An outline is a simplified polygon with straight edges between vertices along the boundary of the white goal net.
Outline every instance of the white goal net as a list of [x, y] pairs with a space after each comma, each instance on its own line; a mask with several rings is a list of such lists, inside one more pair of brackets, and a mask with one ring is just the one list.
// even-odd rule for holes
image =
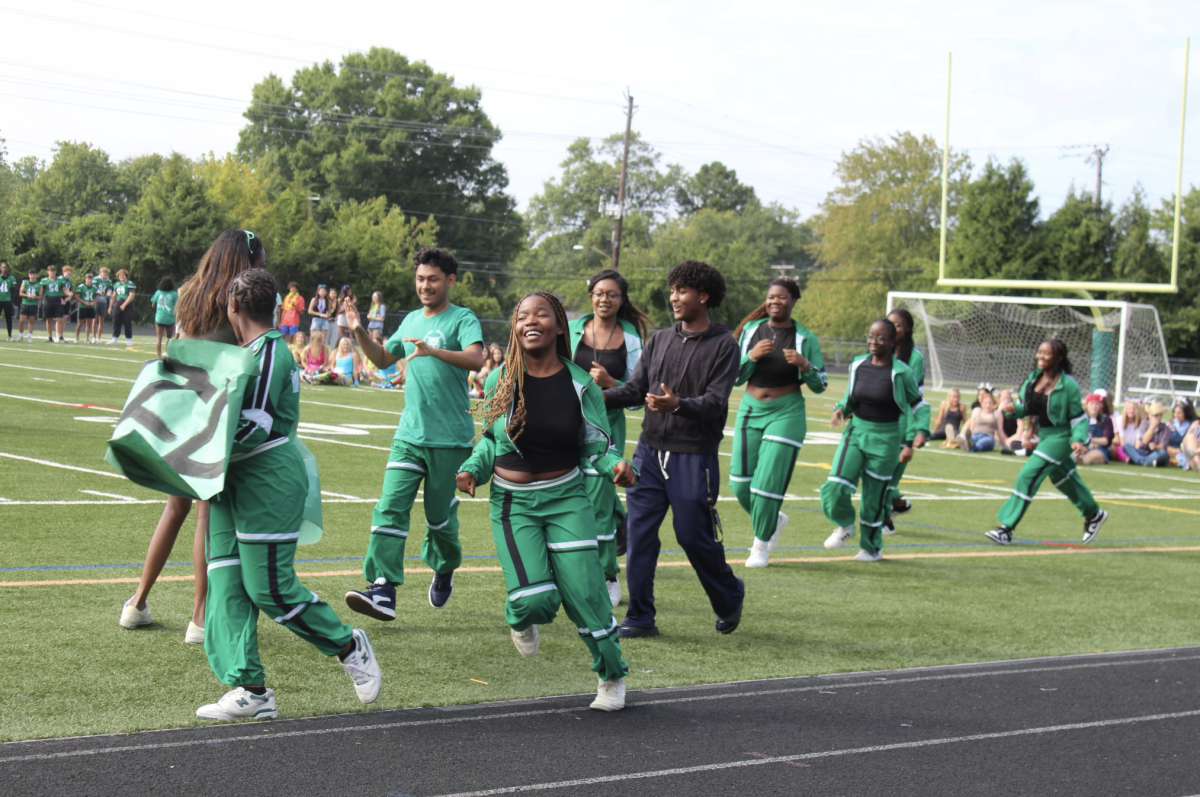
[[1058, 338], [1067, 345], [1075, 377], [1085, 392], [1105, 388], [1117, 403], [1126, 396], [1143, 397], [1147, 394], [1170, 395], [1174, 389], [1158, 312], [1153, 305], [1111, 301], [903, 292], [888, 292], [888, 311], [905, 307], [914, 317], [913, 341], [926, 357], [926, 386], [937, 389], [955, 387], [972, 389], [981, 382], [990, 382], [997, 388], [1019, 386], [1034, 367], [1033, 358], [1038, 343], [1049, 338]]

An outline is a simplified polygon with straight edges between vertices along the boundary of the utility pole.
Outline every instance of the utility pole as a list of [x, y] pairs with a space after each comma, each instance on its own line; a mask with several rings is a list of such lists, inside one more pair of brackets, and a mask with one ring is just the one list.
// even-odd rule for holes
[[1102, 150], [1098, 145], [1084, 162], [1090, 165], [1094, 162], [1096, 166], [1096, 182], [1095, 201], [1097, 206], [1101, 206], [1101, 197], [1102, 175], [1103, 161], [1109, 151], [1109, 147], [1106, 143]]
[[618, 197], [618, 210], [615, 227], [612, 236], [612, 266], [613, 270], [619, 270], [620, 245], [624, 210], [628, 160], [630, 143], [632, 114], [633, 114], [633, 99], [627, 87], [626, 97], [627, 101], [627, 116], [624, 137], [624, 147], [620, 177]]

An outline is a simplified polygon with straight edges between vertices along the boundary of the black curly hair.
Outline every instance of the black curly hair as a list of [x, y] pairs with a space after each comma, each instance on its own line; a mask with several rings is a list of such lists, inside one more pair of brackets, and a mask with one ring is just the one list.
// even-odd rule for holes
[[457, 275], [458, 263], [455, 257], [449, 252], [443, 249], [435, 247], [422, 247], [413, 256], [414, 269], [421, 265], [432, 265], [441, 269], [446, 276]]
[[718, 269], [702, 261], [688, 260], [678, 264], [671, 269], [667, 277], [668, 287], [678, 287], [691, 288], [708, 295], [707, 308], [714, 309], [719, 307], [726, 293], [726, 285], [723, 276]]

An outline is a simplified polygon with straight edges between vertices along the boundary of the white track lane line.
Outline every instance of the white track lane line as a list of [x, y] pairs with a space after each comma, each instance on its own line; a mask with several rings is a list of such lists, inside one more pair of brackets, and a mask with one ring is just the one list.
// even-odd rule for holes
[[31, 354], [40, 356], [45, 355], [63, 356], [119, 362], [140, 368], [143, 364], [143, 360], [118, 358], [62, 351], [56, 351], [45, 349], [6, 348], [0, 351], [8, 353]]
[[84, 489], [78, 489], [81, 493], [110, 498], [117, 499], [123, 502], [132, 502], [138, 500], [133, 497], [122, 495]]
[[102, 379], [132, 383], [135, 382], [135, 379], [119, 377], [114, 377], [91, 373], [85, 373], [64, 371], [56, 369], [33, 366], [29, 366], [6, 363], [3, 367], [37, 371], [90, 378], [94, 377]]
[[302, 434], [297, 434], [297, 437], [306, 440], [347, 446], [388, 452], [391, 448], [357, 443], [353, 443], [346, 441], [329, 439]]
[[0, 452], [0, 457], [18, 460], [61, 469], [81, 472], [125, 480], [125, 476], [112, 472], [108, 472], [85, 468], [44, 460], [2, 452]]
[[335, 408], [392, 415], [396, 416], [400, 416], [402, 412], [363, 407], [351, 405], [338, 404], [309, 400], [301, 399], [300, 403]]
[[81, 404], [36, 398], [12, 394], [0, 393], [0, 398], [8, 398], [18, 400], [22, 400], [68, 407], [79, 409], [91, 409], [111, 412], [120, 413], [120, 409], [109, 408], [95, 405]]
[[[1200, 654], [1186, 656], [1167, 656], [1151, 658], [1136, 658], [1010, 669], [962, 671], [956, 668], [976, 665], [952, 665], [955, 671], [941, 674], [882, 679], [874, 672], [849, 673], [810, 677], [823, 683], [808, 686], [733, 692], [711, 695], [697, 695], [633, 702], [631, 706], [648, 706], [787, 694], [845, 688], [876, 687], [983, 677], [1066, 671], [1084, 669], [1200, 660]], [[0, 764], [61, 759], [106, 754], [192, 747], [220, 743], [247, 741], [263, 742], [267, 740], [348, 733], [360, 733], [401, 728], [574, 713], [585, 713], [590, 710], [581, 707], [546, 709], [362, 725], [271, 733], [265, 723], [252, 723], [260, 731], [250, 735], [196, 739], [177, 742], [163, 742], [0, 757]], [[736, 686], [751, 682], [734, 682], [686, 687], [682, 690], [668, 688], [651, 691], [686, 691]], [[0, 751], [24, 745], [44, 744], [68, 740], [33, 740], [0, 744]], [[947, 669], [944, 666], [887, 672], [915, 672]], [[1113, 724], [1144, 720], [1135, 718], [1127, 720], [1112, 720]], [[873, 677], [870, 681], [848, 680], [867, 676]], [[1179, 715], [1200, 715], [1199, 710]], [[306, 723], [321, 718], [307, 718]], [[1176, 715], [1154, 715], [1155, 718]], [[1027, 659], [1032, 663], [1040, 659]]]
[[438, 797], [484, 797], [533, 791], [539, 791], [618, 782], [741, 768], [753, 766], [930, 747], [953, 744], [1065, 732], [1196, 717], [1200, 716], [1200, 710], [1188, 711], [1014, 730], [845, 749], [738, 761], [627, 774], [606, 776], [454, 793]]

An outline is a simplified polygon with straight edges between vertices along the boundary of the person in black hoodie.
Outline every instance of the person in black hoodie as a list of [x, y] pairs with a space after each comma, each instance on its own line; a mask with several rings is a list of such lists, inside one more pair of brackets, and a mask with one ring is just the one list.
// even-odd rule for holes
[[673, 511], [675, 535], [697, 574], [717, 616], [716, 631], [730, 634], [740, 623], [745, 586], [726, 563], [715, 502], [721, 480], [717, 453], [727, 421], [729, 397], [741, 363], [737, 344], [726, 325], [709, 320], [709, 310], [719, 307], [727, 289], [719, 270], [700, 261], [685, 261], [672, 268], [667, 277], [675, 326], [655, 333], [645, 344], [640, 360], [625, 384], [603, 392], [608, 409], [645, 405], [647, 410], [633, 460], [642, 478], [627, 491], [627, 581], [630, 605], [617, 633], [622, 637], [656, 636], [659, 632], [655, 624], [653, 584], [660, 546], [659, 528], [669, 507]]

